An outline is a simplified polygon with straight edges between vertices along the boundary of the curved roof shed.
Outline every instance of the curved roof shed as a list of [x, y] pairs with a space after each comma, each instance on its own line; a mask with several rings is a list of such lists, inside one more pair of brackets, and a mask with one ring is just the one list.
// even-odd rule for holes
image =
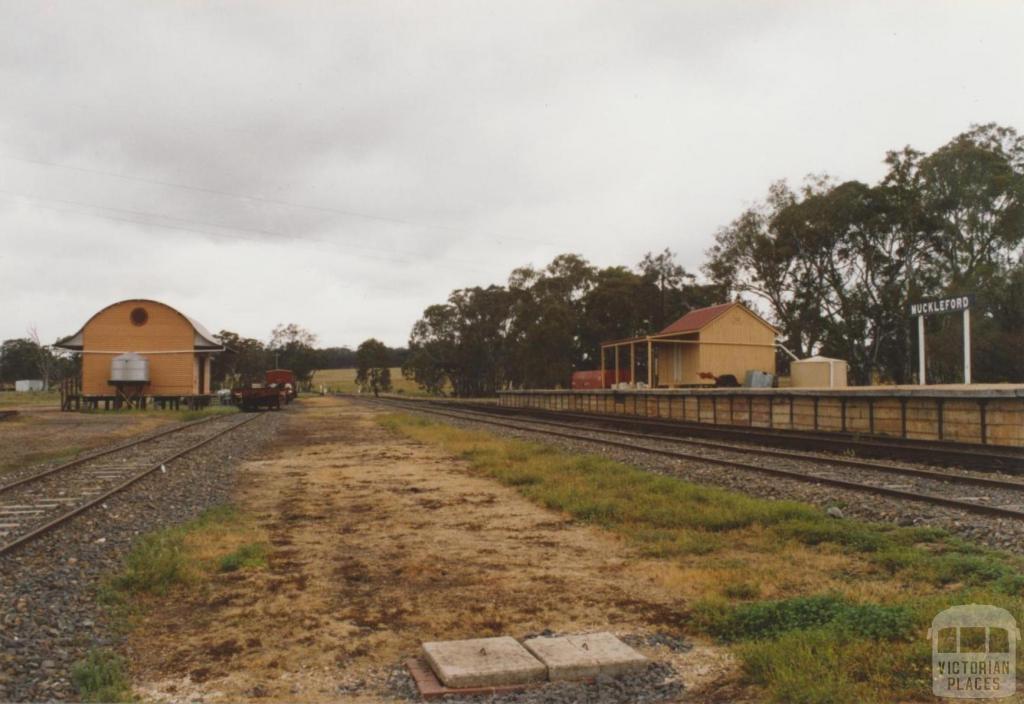
[[112, 358], [126, 353], [136, 353], [149, 361], [150, 380], [145, 391], [150, 396], [186, 396], [206, 394], [210, 391], [211, 355], [225, 350], [223, 344], [202, 325], [166, 304], [151, 299], [128, 299], [105, 307], [89, 318], [79, 331], [57, 342], [54, 346], [82, 354], [82, 394], [88, 396], [114, 395], [116, 388], [110, 384]]

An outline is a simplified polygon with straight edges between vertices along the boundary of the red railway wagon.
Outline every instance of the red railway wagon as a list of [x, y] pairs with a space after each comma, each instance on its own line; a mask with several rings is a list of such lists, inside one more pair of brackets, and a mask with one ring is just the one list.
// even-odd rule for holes
[[[615, 381], [615, 369], [604, 371], [605, 378], [603, 387], [601, 380], [601, 370], [583, 371], [578, 371], [573, 373], [571, 383], [571, 388], [575, 390], [583, 390], [592, 389], [611, 388]], [[623, 369], [619, 369], [619, 382], [630, 382], [631, 379], [629, 370]]]
[[274, 385], [278, 388], [282, 388], [286, 390], [287, 394], [287, 398], [286, 402], [289, 402], [297, 396], [297, 385], [294, 372], [286, 369], [272, 369], [265, 372], [265, 381], [268, 386]]

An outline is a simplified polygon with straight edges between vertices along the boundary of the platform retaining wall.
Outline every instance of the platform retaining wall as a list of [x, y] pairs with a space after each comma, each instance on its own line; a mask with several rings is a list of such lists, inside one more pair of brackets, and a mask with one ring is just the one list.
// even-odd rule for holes
[[967, 386], [956, 390], [906, 387], [830, 390], [778, 389], [737, 389], [616, 391], [606, 390], [522, 390], [499, 392], [499, 405], [506, 407], [659, 418], [722, 425], [804, 431], [830, 431], [912, 439], [1024, 447], [1024, 386], [1007, 385], [1001, 388], [973, 389]]

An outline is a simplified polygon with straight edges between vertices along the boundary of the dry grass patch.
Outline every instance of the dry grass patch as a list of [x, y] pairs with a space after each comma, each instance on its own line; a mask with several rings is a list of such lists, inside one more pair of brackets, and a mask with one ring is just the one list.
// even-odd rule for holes
[[265, 532], [258, 528], [253, 518], [228, 505], [209, 509], [193, 520], [183, 525], [144, 534], [135, 543], [125, 559], [123, 569], [110, 577], [106, 585], [107, 597], [116, 602], [131, 596], [146, 595], [163, 595], [174, 588], [196, 586], [217, 572], [232, 571], [245, 568], [257, 568], [265, 565]]
[[438, 445], [466, 460], [473, 471], [496, 479], [542, 505], [620, 535], [644, 555], [662, 559], [649, 576], [691, 603], [690, 627], [731, 645], [743, 664], [746, 681], [763, 689], [763, 698], [779, 702], [876, 702], [929, 700], [930, 696], [930, 650], [924, 635], [933, 616], [948, 606], [973, 602], [1003, 606], [1024, 624], [1024, 559], [962, 541], [942, 531], [833, 519], [816, 507], [797, 502], [767, 500], [660, 476], [599, 456], [564, 452], [540, 443], [503, 439], [487, 432], [466, 430], [405, 415], [390, 415], [381, 418], [383, 424], [420, 441]]

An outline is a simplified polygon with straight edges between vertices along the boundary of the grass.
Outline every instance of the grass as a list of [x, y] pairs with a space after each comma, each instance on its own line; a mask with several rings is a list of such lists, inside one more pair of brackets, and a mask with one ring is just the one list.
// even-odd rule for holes
[[71, 673], [71, 680], [82, 700], [86, 702], [124, 702], [132, 700], [129, 680], [123, 658], [110, 650], [102, 649], [92, 649], [84, 659], [74, 664]]
[[[129, 630], [149, 599], [163, 597], [182, 589], [203, 589], [207, 581], [218, 573], [264, 569], [267, 564], [266, 536], [257, 526], [253, 517], [228, 504], [208, 509], [187, 523], [144, 534], [135, 541], [118, 571], [106, 577], [99, 590], [98, 600], [106, 606], [115, 630]], [[86, 658], [74, 666], [72, 681], [84, 702], [130, 701], [130, 683], [125, 671], [123, 659], [110, 651], [93, 649]]]
[[[326, 386], [328, 391], [346, 393], [357, 393], [359, 390], [355, 380], [357, 369], [335, 369], [317, 370], [314, 374], [312, 380], [313, 389], [318, 392], [321, 385]], [[404, 377], [400, 367], [390, 367], [392, 387], [392, 392], [410, 395], [425, 395], [424, 391], [413, 381]]]
[[832, 518], [814, 506], [792, 501], [773, 501], [663, 477], [602, 457], [564, 452], [543, 444], [504, 439], [485, 432], [471, 431], [401, 414], [381, 417], [381, 424], [421, 441], [435, 444], [463, 458], [474, 473], [496, 479], [539, 504], [618, 534], [644, 556], [659, 560], [661, 582], [691, 602], [690, 627], [731, 648], [739, 659], [746, 682], [762, 689], [761, 698], [778, 702], [879, 702], [928, 699], [930, 691], [930, 647], [924, 636], [932, 618], [947, 606], [984, 602], [1006, 608], [1024, 624], [1024, 559], [981, 547], [934, 528], [909, 528]]
[[38, 392], [26, 392], [0, 391], [0, 409], [7, 407], [54, 406], [59, 408], [60, 402], [60, 394], [58, 390], [52, 389], [51, 390]]
[[266, 555], [266, 546], [262, 543], [251, 543], [242, 546], [219, 560], [219, 572], [232, 572], [249, 568], [261, 568], [267, 566]]
[[124, 561], [121, 570], [108, 578], [105, 584], [105, 593], [108, 600], [115, 603], [134, 595], [163, 595], [176, 587], [193, 585], [215, 573], [243, 569], [258, 569], [266, 566], [266, 547], [261, 534], [254, 524], [253, 519], [228, 504], [209, 509], [193, 520], [182, 525], [147, 533], [136, 540]]
[[[188, 422], [198, 420], [212, 416], [230, 415], [240, 412], [236, 406], [218, 406], [209, 406], [200, 410], [169, 411], [176, 416], [180, 422]], [[166, 411], [157, 411], [157, 413], [163, 413]]]
[[[14, 392], [4, 391], [0, 392], [0, 409], [11, 407], [60, 407], [60, 393], [56, 389], [42, 392]], [[142, 412], [135, 409], [126, 409], [120, 412], [164, 413], [177, 416], [182, 420], [195, 420], [210, 415], [235, 412], [236, 408], [232, 406], [211, 406], [197, 411], [159, 411], [152, 408]], [[92, 411], [80, 411], [80, 412], [91, 413], [99, 413], [105, 411]], [[348, 370], [329, 370], [333, 371], [350, 371]]]

